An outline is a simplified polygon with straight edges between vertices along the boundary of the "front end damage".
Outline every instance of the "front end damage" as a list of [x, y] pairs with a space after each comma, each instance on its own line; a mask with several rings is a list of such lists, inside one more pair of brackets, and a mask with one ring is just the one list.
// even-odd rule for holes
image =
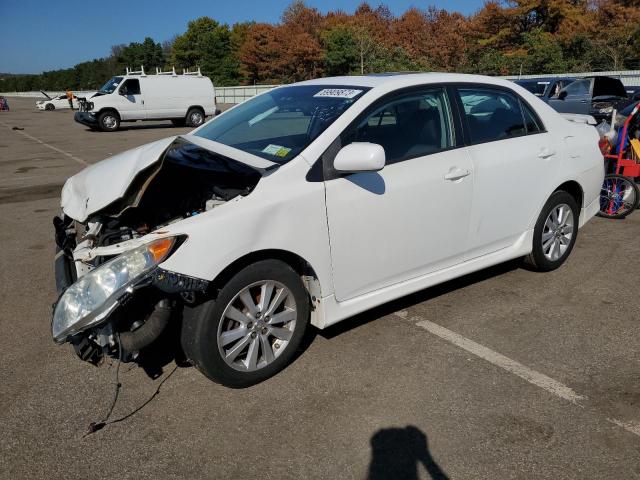
[[[65, 202], [77, 206], [65, 210], [54, 222], [57, 251], [54, 263], [56, 284], [59, 297], [54, 306], [51, 334], [57, 343], [70, 342], [81, 359], [98, 365], [107, 355], [129, 361], [138, 359], [140, 352], [150, 349], [170, 324], [180, 321], [180, 314], [184, 304], [194, 304], [209, 294], [210, 281], [162, 269], [162, 263], [179, 249], [188, 247], [188, 234], [167, 233], [167, 227], [189, 218], [223, 208], [229, 203], [240, 201], [254, 189], [260, 179], [268, 170], [237, 161], [191, 142], [179, 136], [165, 148], [157, 159], [130, 175], [131, 181], [123, 192], [106, 205], [94, 211], [87, 209], [73, 218], [66, 211], [79, 212], [77, 204], [90, 205], [89, 196], [100, 196], [96, 189], [108, 188], [109, 178], [104, 178], [104, 187], [98, 182], [84, 182], [73, 187], [87, 195], [86, 200], [77, 196]], [[123, 163], [120, 158], [115, 166], [121, 171]]]

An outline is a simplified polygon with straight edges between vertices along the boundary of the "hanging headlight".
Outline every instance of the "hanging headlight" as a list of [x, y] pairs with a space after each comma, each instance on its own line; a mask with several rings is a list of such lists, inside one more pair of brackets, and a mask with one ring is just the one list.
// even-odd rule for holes
[[97, 324], [108, 315], [118, 304], [119, 299], [125, 293], [126, 289], [140, 280], [143, 276], [168, 257], [173, 250], [177, 237], [170, 237], [160, 239], [123, 253], [91, 271], [83, 276], [66, 290], [57, 303], [54, 311], [52, 323], [52, 333], [54, 340], [58, 343], [62, 343], [67, 340], [69, 336], [80, 332]]

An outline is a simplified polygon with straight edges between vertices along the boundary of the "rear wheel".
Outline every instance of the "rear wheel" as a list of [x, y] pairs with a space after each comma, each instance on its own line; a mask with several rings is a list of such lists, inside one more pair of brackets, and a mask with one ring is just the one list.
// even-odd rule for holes
[[264, 260], [248, 266], [232, 277], [220, 291], [216, 299], [207, 302], [190, 311], [185, 311], [183, 322], [182, 343], [186, 355], [210, 380], [235, 388], [246, 387], [262, 381], [276, 374], [290, 362], [301, 342], [309, 319], [309, 297], [298, 274], [287, 264], [278, 260]]
[[542, 210], [535, 226], [532, 251], [524, 260], [537, 271], [550, 271], [556, 269], [562, 265], [571, 253], [577, 237], [578, 230], [579, 208], [573, 196], [564, 191], [556, 191], [549, 199]]
[[199, 108], [192, 108], [187, 112], [186, 119], [186, 125], [190, 127], [198, 127], [204, 123], [205, 116], [203, 111]]
[[638, 206], [640, 199], [640, 191], [634, 181], [625, 176], [612, 174], [606, 175], [601, 189], [600, 198], [600, 210], [598, 215], [604, 218], [620, 219], [625, 217], [633, 211]]
[[101, 130], [106, 131], [114, 131], [118, 130], [120, 123], [119, 117], [117, 113], [113, 111], [105, 111], [99, 115], [98, 122]]

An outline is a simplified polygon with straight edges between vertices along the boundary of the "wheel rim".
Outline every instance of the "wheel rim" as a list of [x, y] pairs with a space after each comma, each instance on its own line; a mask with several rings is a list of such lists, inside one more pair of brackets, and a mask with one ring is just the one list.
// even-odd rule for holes
[[601, 189], [600, 200], [600, 211], [607, 215], [623, 215], [634, 208], [636, 200], [635, 189], [633, 184], [628, 180], [624, 178], [605, 178]]
[[193, 112], [190, 117], [190, 118], [192, 125], [196, 126], [201, 124], [202, 122], [202, 115], [198, 112]]
[[238, 371], [254, 371], [264, 368], [278, 358], [287, 347], [295, 330], [297, 315], [297, 307], [293, 294], [285, 285], [270, 279], [254, 283], [244, 288], [227, 304], [218, 327], [217, 338], [218, 349], [226, 364]]
[[549, 214], [545, 222], [542, 234], [542, 249], [545, 257], [551, 261], [557, 261], [565, 255], [571, 243], [574, 233], [574, 215], [572, 209], [566, 204], [561, 204], [554, 207]]
[[116, 119], [114, 116], [108, 115], [103, 118], [103, 124], [106, 128], [111, 129], [113, 129], [116, 125]]

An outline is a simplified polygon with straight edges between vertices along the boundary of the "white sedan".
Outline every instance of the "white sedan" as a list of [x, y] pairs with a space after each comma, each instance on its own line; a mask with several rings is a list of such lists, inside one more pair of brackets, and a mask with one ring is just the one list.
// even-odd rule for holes
[[62, 191], [63, 216], [55, 218], [58, 253], [55, 264], [59, 298], [51, 322], [55, 342], [71, 342], [82, 359], [97, 363], [107, 355], [125, 360], [142, 359], [163, 332], [181, 332], [176, 338], [187, 357], [210, 379], [232, 387], [248, 386], [274, 375], [291, 360], [309, 324], [321, 329], [390, 300], [511, 259], [522, 258], [532, 268], [543, 272], [558, 268], [570, 255], [581, 227], [598, 212], [604, 168], [596, 131], [584, 117], [567, 120], [528, 91], [508, 81], [488, 77], [437, 73], [324, 78], [276, 88], [238, 105], [189, 134], [167, 138], [109, 158], [68, 179]]
[[[70, 107], [66, 94], [59, 95], [52, 98], [44, 92], [40, 92], [48, 99], [36, 102], [36, 107], [40, 110], [45, 110], [50, 111], [58, 109], [69, 109]], [[78, 104], [77, 99], [74, 94], [73, 101], [73, 108], [76, 109], [78, 108]]]

